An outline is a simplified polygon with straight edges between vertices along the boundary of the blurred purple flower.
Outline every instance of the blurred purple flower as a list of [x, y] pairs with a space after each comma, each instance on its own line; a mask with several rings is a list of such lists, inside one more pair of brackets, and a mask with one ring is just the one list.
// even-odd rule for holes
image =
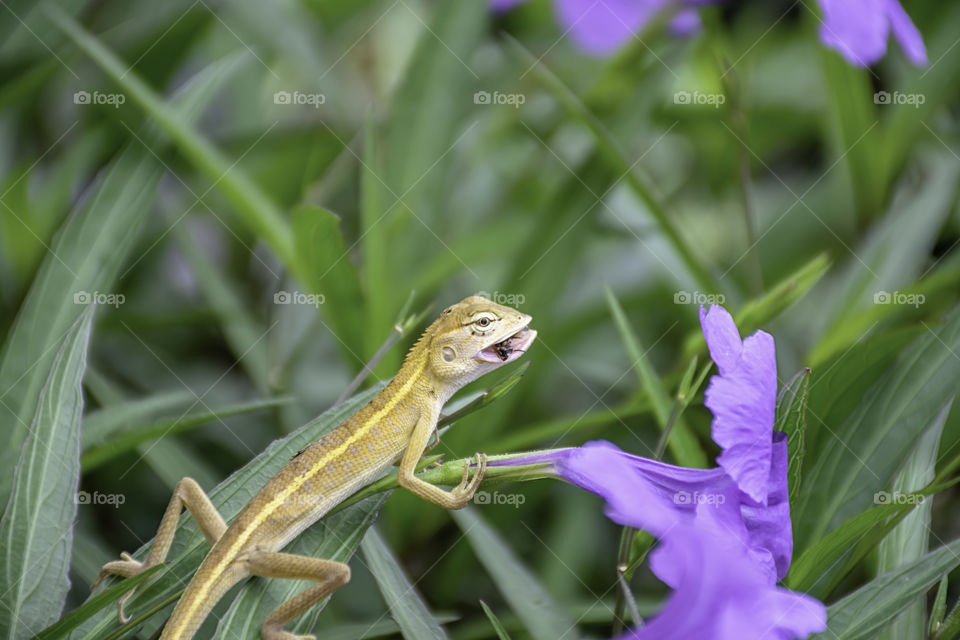
[[920, 66], [927, 63], [926, 50], [920, 33], [900, 4], [898, 0], [819, 0], [823, 13], [823, 22], [820, 29], [820, 39], [826, 46], [839, 52], [853, 65], [864, 67], [874, 64], [883, 57], [886, 51], [890, 30], [912, 64]]
[[[555, 8], [559, 21], [564, 29], [564, 35], [569, 35], [578, 48], [591, 55], [604, 56], [612, 54], [632, 38], [640, 34], [646, 24], [660, 13], [673, 10], [675, 14], [670, 21], [671, 30], [677, 35], [688, 35], [700, 29], [700, 18], [694, 6], [714, 0], [555, 0]], [[491, 0], [490, 5], [495, 11], [505, 11], [527, 0]]]
[[748, 638], [787, 640], [825, 629], [826, 609], [815, 598], [776, 587], [789, 568], [792, 552], [792, 538], [787, 485], [787, 440], [785, 434], [773, 432], [777, 380], [773, 338], [761, 330], [742, 341], [732, 318], [722, 307], [714, 306], [707, 312], [701, 309], [701, 324], [710, 353], [721, 374], [713, 376], [706, 392], [706, 406], [715, 414], [711, 434], [722, 450], [716, 469], [693, 469], [674, 466], [625, 453], [610, 443], [601, 442], [493, 462], [500, 465], [550, 463], [557, 475], [607, 500], [606, 515], [616, 522], [646, 530], [661, 540], [651, 557], [652, 572], [675, 590], [665, 608], [651, 622], [623, 637], [641, 640], [697, 637], [721, 640]]

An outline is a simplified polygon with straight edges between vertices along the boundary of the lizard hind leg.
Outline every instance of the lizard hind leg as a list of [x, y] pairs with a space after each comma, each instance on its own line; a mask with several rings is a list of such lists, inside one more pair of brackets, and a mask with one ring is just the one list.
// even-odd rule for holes
[[[177, 485], [162, 518], [147, 558], [143, 563], [125, 552], [121, 554], [122, 560], [108, 562], [103, 566], [99, 575], [91, 586], [91, 591], [96, 588], [103, 579], [110, 575], [129, 577], [135, 576], [165, 560], [173, 540], [180, 514], [185, 507], [194, 517], [207, 541], [212, 545], [221, 537], [226, 528], [226, 524], [208, 497], [197, 482], [191, 478], [185, 476]], [[125, 625], [130, 619], [124, 612], [124, 605], [136, 590], [132, 589], [118, 601], [118, 620]]]
[[320, 583], [308, 588], [280, 605], [270, 613], [264, 621], [261, 630], [262, 640], [316, 640], [314, 635], [300, 635], [287, 631], [283, 627], [293, 619], [305, 612], [321, 600], [350, 581], [350, 569], [347, 564], [331, 560], [280, 552], [253, 551], [242, 555], [238, 559], [246, 564], [246, 569], [253, 575], [263, 577], [316, 580]]

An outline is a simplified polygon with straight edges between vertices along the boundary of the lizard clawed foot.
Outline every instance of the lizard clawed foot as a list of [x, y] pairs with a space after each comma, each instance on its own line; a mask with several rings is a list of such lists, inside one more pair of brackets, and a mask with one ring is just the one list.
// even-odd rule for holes
[[[91, 592], [95, 589], [103, 579], [110, 575], [118, 575], [124, 577], [132, 577], [138, 575], [149, 568], [146, 564], [137, 560], [127, 552], [122, 552], [121, 555], [122, 560], [114, 561], [108, 563], [103, 566], [98, 576], [91, 586]], [[131, 589], [120, 598], [117, 603], [118, 615], [118, 619], [121, 624], [126, 624], [131, 618], [124, 613], [124, 606], [126, 602], [134, 593], [136, 589]]]
[[470, 478], [470, 463], [465, 463], [464, 468], [463, 477], [459, 485], [453, 489], [452, 493], [459, 498], [461, 502], [460, 506], [454, 508], [459, 508], [463, 506], [472, 499], [485, 475], [487, 464], [487, 456], [483, 453], [477, 453], [475, 456], [477, 470], [472, 478]]

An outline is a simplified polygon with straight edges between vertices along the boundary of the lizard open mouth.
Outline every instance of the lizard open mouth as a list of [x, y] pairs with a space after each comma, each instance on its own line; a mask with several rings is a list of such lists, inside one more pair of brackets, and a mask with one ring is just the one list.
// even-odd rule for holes
[[477, 355], [478, 359], [489, 362], [502, 363], [510, 362], [519, 358], [521, 354], [525, 352], [537, 336], [537, 331], [529, 328], [525, 327], [510, 336], [479, 351]]

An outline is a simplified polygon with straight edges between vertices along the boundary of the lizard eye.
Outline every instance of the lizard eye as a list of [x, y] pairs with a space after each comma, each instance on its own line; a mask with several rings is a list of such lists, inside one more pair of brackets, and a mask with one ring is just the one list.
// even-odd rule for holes
[[487, 317], [481, 317], [477, 322], [478, 326], [483, 327], [487, 327], [490, 323], [490, 319]]

